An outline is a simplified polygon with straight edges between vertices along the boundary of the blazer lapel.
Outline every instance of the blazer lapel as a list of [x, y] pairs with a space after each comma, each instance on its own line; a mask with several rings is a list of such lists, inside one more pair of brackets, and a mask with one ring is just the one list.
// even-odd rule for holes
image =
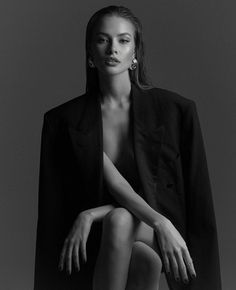
[[[158, 163], [160, 156], [164, 133], [164, 127], [162, 123], [162, 113], [160, 104], [154, 109], [154, 100], [149, 91], [143, 90], [131, 83], [131, 105], [133, 121], [134, 153], [143, 192], [138, 193], [143, 196], [151, 206], [155, 201], [155, 181]], [[87, 103], [81, 119], [75, 128], [68, 127], [69, 133], [76, 156], [77, 156], [79, 165], [82, 166], [81, 171], [83, 171], [82, 177], [89, 186], [92, 180], [93, 187], [96, 186], [96, 194], [98, 201], [102, 201], [103, 183], [103, 139], [102, 114], [99, 99], [97, 94], [91, 93], [87, 97]]]
[[[164, 134], [164, 126], [162, 122], [162, 116], [161, 105], [157, 98], [157, 105], [159, 106], [154, 107], [155, 105], [153, 97], [149, 91], [142, 90], [132, 84], [132, 90], [131, 95], [133, 107], [133, 120], [134, 152], [143, 192], [139, 192], [150, 205], [156, 206], [156, 188], [157, 168], [160, 157]], [[154, 97], [158, 98], [158, 96]]]
[[102, 200], [103, 188], [103, 154], [102, 121], [101, 108], [98, 99], [97, 95], [91, 93], [87, 93], [86, 98], [86, 103], [85, 108], [80, 119], [74, 127], [68, 126], [68, 132], [75, 155], [77, 158], [77, 162], [79, 169], [80, 177], [82, 181], [83, 179], [84, 189], [89, 199], [94, 202], [94, 206]]

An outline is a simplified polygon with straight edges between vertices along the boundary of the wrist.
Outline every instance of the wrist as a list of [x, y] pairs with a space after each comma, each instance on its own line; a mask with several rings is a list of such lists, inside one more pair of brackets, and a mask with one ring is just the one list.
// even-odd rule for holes
[[83, 216], [86, 216], [91, 222], [95, 222], [101, 220], [107, 213], [113, 209], [114, 209], [114, 206], [110, 204], [109, 205], [105, 205], [94, 208], [89, 209], [85, 210], [79, 214]]
[[170, 220], [164, 216], [162, 215], [160, 215], [160, 216], [154, 223], [153, 229], [157, 232], [160, 232], [164, 226], [165, 227], [169, 222], [170, 224]]
[[91, 222], [91, 223], [93, 222], [95, 218], [92, 211], [88, 210], [86, 210], [84, 211], [79, 214], [79, 218], [86, 219], [86, 220]]

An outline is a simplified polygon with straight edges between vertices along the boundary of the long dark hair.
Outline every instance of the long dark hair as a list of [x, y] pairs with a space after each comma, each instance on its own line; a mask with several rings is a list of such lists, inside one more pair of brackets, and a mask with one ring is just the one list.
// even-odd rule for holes
[[146, 71], [144, 61], [144, 45], [142, 35], [142, 27], [141, 23], [137, 17], [127, 8], [122, 6], [108, 6], [99, 10], [93, 14], [88, 23], [86, 29], [86, 91], [95, 91], [99, 90], [99, 82], [97, 68], [90, 68], [88, 61], [90, 54], [90, 50], [92, 41], [92, 37], [94, 29], [99, 22], [102, 17], [109, 15], [115, 15], [126, 19], [130, 21], [133, 25], [135, 29], [135, 33], [134, 37], [135, 43], [135, 55], [138, 62], [135, 70], [129, 70], [130, 80], [134, 83], [139, 87], [143, 89], [148, 89], [153, 87], [150, 81], [146, 75]]

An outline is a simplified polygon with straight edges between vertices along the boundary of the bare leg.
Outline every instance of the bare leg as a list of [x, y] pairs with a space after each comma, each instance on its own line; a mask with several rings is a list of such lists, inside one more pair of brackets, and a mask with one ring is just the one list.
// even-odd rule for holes
[[123, 208], [116, 208], [108, 213], [103, 220], [103, 230], [101, 244], [95, 268], [93, 280], [93, 290], [124, 290], [127, 282], [128, 272], [132, 249], [134, 241], [135, 233], [139, 220], [130, 213], [130, 212]]
[[136, 241], [133, 247], [130, 265], [129, 270], [128, 279], [126, 287], [126, 290], [159, 290], [159, 283], [161, 272], [162, 263], [157, 253], [150, 247], [146, 244], [140, 241]]
[[126, 290], [159, 290], [159, 285], [162, 267], [162, 262], [160, 257], [160, 253], [154, 231], [150, 226], [143, 222], [140, 222], [138, 229], [136, 233], [136, 240], [134, 244], [131, 259], [128, 278]]
[[[159, 279], [161, 268], [161, 261], [158, 255], [155, 251], [157, 245], [153, 245], [153, 232], [152, 228], [141, 222], [127, 210], [123, 208], [116, 208], [105, 217], [103, 223], [103, 231], [101, 245], [95, 269], [93, 283], [93, 290], [125, 290], [127, 285], [127, 290], [135, 289], [156, 290], [159, 284]], [[140, 242], [134, 244], [135, 238], [144, 239], [144, 242], [151, 246], [145, 245]], [[137, 262], [139, 260], [139, 265], [147, 265], [147, 268], [137, 267]], [[136, 283], [137, 279], [137, 275], [139, 275], [140, 279], [139, 283]], [[132, 252], [132, 259], [130, 263], [131, 256]]]

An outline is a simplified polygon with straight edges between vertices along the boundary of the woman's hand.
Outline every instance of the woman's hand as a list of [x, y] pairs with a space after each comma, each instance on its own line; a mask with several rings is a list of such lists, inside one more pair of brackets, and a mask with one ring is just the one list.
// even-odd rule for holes
[[196, 273], [194, 267], [192, 259], [189, 253], [188, 249], [184, 240], [178, 231], [174, 226], [169, 220], [164, 218], [155, 228], [155, 232], [156, 232], [159, 244], [162, 254], [166, 271], [169, 274], [171, 269], [172, 269], [175, 278], [178, 282], [180, 279], [180, 275], [185, 283], [189, 282], [187, 271], [188, 271], [191, 277], [194, 278], [196, 277]]
[[92, 215], [86, 212], [81, 212], [78, 217], [75, 221], [71, 230], [64, 243], [60, 258], [59, 265], [58, 265], [60, 270], [62, 271], [65, 263], [67, 271], [70, 275], [71, 274], [72, 268], [72, 258], [77, 271], [80, 271], [79, 252], [81, 252], [84, 263], [87, 261], [86, 249], [86, 245], [88, 237], [93, 221]]

